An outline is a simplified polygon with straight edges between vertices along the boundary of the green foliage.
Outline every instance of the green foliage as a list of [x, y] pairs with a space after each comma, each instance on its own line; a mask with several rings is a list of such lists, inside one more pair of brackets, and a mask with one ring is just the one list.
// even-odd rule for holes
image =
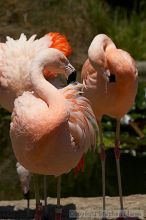
[[134, 10], [133, 9], [128, 17], [127, 12], [127, 11], [122, 8], [110, 8], [110, 6], [103, 1], [99, 0], [100, 1], [92, 0], [87, 0], [85, 4], [88, 4], [85, 6], [89, 9], [87, 10], [86, 11], [86, 20], [88, 20], [90, 24], [91, 32], [95, 35], [99, 33], [104, 33], [110, 36], [117, 45], [119, 47], [124, 49], [128, 51], [132, 54], [135, 59], [142, 60], [146, 59], [146, 28], [145, 30], [146, 22], [145, 14], [146, 10], [144, 6], [140, 12], [141, 13], [138, 13]]

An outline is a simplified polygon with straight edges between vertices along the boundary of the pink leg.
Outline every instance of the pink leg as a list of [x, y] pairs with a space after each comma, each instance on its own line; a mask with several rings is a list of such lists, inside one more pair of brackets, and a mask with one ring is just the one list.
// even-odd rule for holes
[[27, 203], [27, 219], [29, 219], [29, 214], [30, 216], [29, 212], [29, 208], [30, 210], [29, 205], [30, 207], [30, 202], [28, 198]]
[[43, 179], [44, 181], [44, 185], [43, 183], [44, 187], [44, 209], [46, 214], [47, 212], [47, 177], [45, 174]]
[[41, 202], [40, 201], [39, 189], [38, 184], [38, 176], [34, 174], [33, 176], [34, 180], [34, 186], [35, 194], [36, 204], [36, 208], [34, 218], [36, 220], [41, 220], [43, 215], [43, 207]]
[[34, 217], [35, 220], [42, 220], [43, 211], [43, 207], [41, 202], [40, 201], [37, 205], [36, 203], [36, 209]]
[[26, 199], [27, 203], [27, 219], [29, 219], [30, 211], [30, 191], [26, 192], [28, 193], [24, 193], [24, 199]]
[[132, 219], [136, 220], [138, 218], [133, 217], [129, 218], [131, 217], [125, 216], [123, 203], [122, 188], [121, 178], [120, 165], [120, 120], [117, 120], [116, 132], [115, 147], [114, 151], [115, 153], [116, 165], [117, 169], [118, 185], [119, 189], [120, 203], [120, 208], [121, 212], [119, 217], [115, 220], [129, 220], [127, 219], [131, 220], [129, 219], [133, 220]]
[[98, 122], [99, 130], [99, 153], [101, 162], [102, 170], [102, 188], [103, 204], [103, 219], [105, 219], [104, 216], [106, 206], [105, 199], [105, 162], [106, 158], [105, 149], [103, 141], [103, 135], [101, 122]]
[[59, 176], [57, 182], [57, 206], [55, 210], [55, 220], [61, 220], [62, 214], [62, 209], [60, 204], [61, 192], [61, 176]]
[[124, 211], [123, 204], [122, 189], [121, 179], [120, 164], [120, 120], [117, 120], [116, 131], [115, 147], [114, 150], [116, 162], [117, 171], [118, 185], [120, 200], [120, 207], [122, 213]]

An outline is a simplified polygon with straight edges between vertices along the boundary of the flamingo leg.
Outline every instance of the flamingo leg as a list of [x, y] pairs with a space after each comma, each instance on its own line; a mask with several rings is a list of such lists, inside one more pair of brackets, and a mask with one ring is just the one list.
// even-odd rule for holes
[[122, 213], [124, 209], [123, 207], [123, 203], [122, 188], [121, 178], [120, 163], [120, 121], [118, 118], [116, 126], [116, 133], [115, 142], [115, 146], [114, 150], [116, 162], [117, 171], [118, 185], [120, 200], [120, 205], [121, 213]]
[[28, 198], [27, 201], [27, 212], [26, 216], [27, 214], [27, 219], [29, 219], [29, 214], [30, 202]]
[[102, 128], [101, 121], [98, 122], [99, 130], [99, 153], [101, 162], [102, 170], [102, 189], [103, 205], [103, 218], [105, 218], [105, 210], [106, 206], [105, 197], [105, 158], [106, 160], [105, 148], [103, 140], [103, 133]]
[[33, 178], [34, 176], [34, 187], [35, 193], [36, 205], [36, 209], [34, 217], [35, 220], [41, 220], [42, 218], [43, 213], [42, 210], [43, 212], [42, 203], [40, 201], [39, 187], [38, 184], [38, 176], [34, 174]]
[[30, 199], [28, 197], [27, 202], [27, 219], [29, 219], [30, 213], [29, 214], [30, 208]]
[[43, 178], [44, 184], [43, 183], [44, 187], [44, 205], [45, 213], [47, 213], [47, 177], [45, 174]]
[[30, 213], [30, 192], [29, 191], [25, 194], [24, 195], [25, 200], [26, 198], [27, 204], [27, 211], [26, 215], [27, 219], [29, 219]]
[[62, 210], [60, 203], [61, 193], [61, 177], [60, 175], [57, 179], [57, 206], [55, 210], [55, 220], [61, 220]]

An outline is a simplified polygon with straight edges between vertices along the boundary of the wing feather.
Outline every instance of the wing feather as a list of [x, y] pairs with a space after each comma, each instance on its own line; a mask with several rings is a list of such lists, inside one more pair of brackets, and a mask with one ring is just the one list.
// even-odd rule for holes
[[76, 143], [76, 145], [84, 149], [85, 153], [89, 148], [94, 147], [96, 146], [97, 126], [96, 118], [95, 117], [91, 107], [90, 104], [89, 100], [81, 95], [83, 90], [83, 85], [79, 83], [74, 83], [60, 90], [63, 94], [66, 99], [67, 107], [70, 113], [69, 124], [71, 134], [73, 138]]

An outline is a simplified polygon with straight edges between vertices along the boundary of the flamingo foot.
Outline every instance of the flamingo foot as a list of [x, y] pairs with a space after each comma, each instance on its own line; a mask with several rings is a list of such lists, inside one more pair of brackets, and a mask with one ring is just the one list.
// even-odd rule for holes
[[62, 218], [62, 208], [57, 207], [55, 210], [55, 220], [61, 220]]
[[139, 220], [139, 218], [137, 217], [131, 217], [127, 216], [125, 212], [123, 211], [125, 210], [121, 210], [121, 214], [120, 212], [118, 219], [117, 217], [116, 220]]
[[41, 202], [40, 201], [37, 205], [36, 203], [36, 209], [34, 217], [35, 220], [42, 220], [43, 212], [43, 207]]

